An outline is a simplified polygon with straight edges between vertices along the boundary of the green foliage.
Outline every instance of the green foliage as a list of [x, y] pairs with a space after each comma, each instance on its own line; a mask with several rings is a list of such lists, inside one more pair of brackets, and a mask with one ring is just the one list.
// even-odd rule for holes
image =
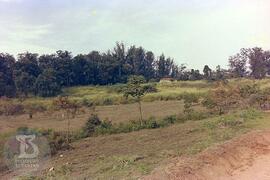
[[156, 84], [154, 83], [150, 83], [152, 84], [147, 84], [143, 86], [143, 89], [145, 93], [154, 93], [158, 92], [157, 87], [156, 89]]
[[128, 80], [128, 82], [124, 90], [124, 98], [125, 96], [128, 100], [129, 95], [130, 96], [136, 99], [136, 100], [139, 104], [140, 118], [141, 124], [143, 120], [142, 114], [141, 99], [141, 97], [145, 95], [145, 90], [142, 84], [145, 83], [145, 80], [143, 76], [130, 76]]
[[15, 84], [13, 77], [13, 69], [15, 62], [15, 61], [14, 57], [8, 54], [6, 54], [0, 53], [0, 97], [5, 96], [10, 97], [14, 97], [16, 93], [16, 89]]
[[243, 98], [247, 98], [254, 94], [256, 94], [260, 93], [260, 90], [259, 86], [255, 83], [251, 84], [248, 84], [240, 85], [240, 93]]
[[54, 131], [51, 129], [46, 130], [40, 129], [35, 129], [27, 127], [19, 127], [17, 130], [17, 134], [23, 134], [25, 135], [30, 134], [28, 135], [34, 134], [38, 136], [45, 136], [48, 141], [50, 147], [51, 155], [53, 155], [57, 154], [57, 152], [61, 150], [65, 150], [70, 149], [70, 145], [69, 144], [66, 140], [67, 134], [67, 132], [58, 132]]
[[129, 96], [133, 97], [137, 99], [140, 99], [143, 95], [144, 97], [145, 91], [145, 90], [142, 85], [144, 82], [145, 84], [145, 80], [143, 76], [130, 76], [128, 80], [127, 86], [125, 87], [124, 92], [124, 97], [128, 98]]
[[261, 116], [261, 112], [258, 111], [254, 109], [246, 109], [248, 110], [241, 111], [233, 114], [225, 115], [222, 116], [218, 118], [204, 123], [204, 126], [209, 129], [220, 128], [236, 128], [240, 127], [247, 121], [253, 120]]
[[214, 112], [218, 113], [220, 115], [226, 112], [230, 109], [240, 104], [241, 102], [240, 92], [239, 87], [231, 86], [221, 82], [219, 83], [218, 83], [217, 87], [210, 90], [208, 94], [205, 97], [202, 103], [206, 108], [210, 109]]
[[148, 119], [141, 122], [135, 121], [131, 121], [127, 123], [112, 124], [112, 123], [108, 121], [104, 121], [97, 124], [99, 125], [91, 125], [91, 134], [87, 135], [90, 136], [102, 134], [109, 134], [128, 133], [134, 131], [138, 131], [144, 129], [153, 129], [165, 127], [169, 126], [175, 123], [182, 123], [189, 120], [200, 120], [209, 117], [207, 114], [193, 112], [188, 115], [186, 114], [180, 115], [178, 116], [174, 115], [168, 116], [162, 119], [157, 119], [153, 117], [151, 117]]
[[81, 103], [83, 107], [84, 106], [89, 107], [95, 106], [94, 105], [93, 101], [89, 100], [91, 99], [83, 98]]
[[40, 74], [36, 80], [35, 85], [35, 90], [37, 95], [43, 97], [50, 97], [58, 95], [61, 91], [61, 86], [57, 83], [56, 74], [52, 69], [48, 69], [50, 70], [46, 70], [41, 74]]
[[175, 115], [171, 115], [173, 116], [168, 116], [163, 119], [164, 123], [167, 124], [174, 124], [177, 120], [177, 116]]
[[16, 87], [18, 92], [25, 96], [26, 96], [30, 93], [34, 92], [34, 85], [36, 78], [33, 76], [25, 72], [16, 72], [15, 81]]
[[184, 95], [183, 93], [184, 107], [184, 113], [190, 114], [189, 113], [193, 112], [192, 106], [194, 103], [198, 103], [199, 99], [199, 98], [196, 94], [186, 93]]
[[[86, 135], [89, 136], [93, 134], [98, 126], [100, 126], [102, 123], [99, 118], [96, 114], [92, 114], [87, 121], [83, 129]], [[104, 127], [108, 127], [104, 124], [103, 125]]]

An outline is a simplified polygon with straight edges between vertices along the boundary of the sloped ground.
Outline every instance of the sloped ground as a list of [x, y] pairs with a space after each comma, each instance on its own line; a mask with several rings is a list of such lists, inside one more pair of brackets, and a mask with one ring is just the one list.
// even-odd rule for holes
[[[258, 160], [260, 166], [260, 159], [268, 155], [268, 145], [270, 145], [270, 132], [266, 131], [257, 132], [261, 129], [270, 130], [270, 113], [260, 113], [252, 111], [244, 112], [216, 117], [211, 118], [199, 121], [188, 121], [182, 124], [180, 123], [164, 128], [148, 130], [143, 130], [135, 132], [101, 136], [82, 139], [72, 143], [73, 150], [60, 152], [50, 160], [49, 164], [44, 167], [43, 171], [37, 174], [38, 177], [42, 177], [47, 179], [139, 179], [151, 173], [155, 168], [161, 167], [145, 179], [210, 179], [226, 178], [238, 175], [244, 175], [241, 170], [247, 170], [248, 167], [253, 168]], [[224, 122], [231, 119], [236, 120], [242, 117], [247, 118], [240, 124], [228, 126], [220, 125], [220, 122]], [[204, 150], [218, 143], [223, 143], [228, 140], [254, 130], [258, 130], [242, 137], [206, 151]], [[0, 179], [9, 179], [18, 178], [12, 172], [4, 171], [0, 172]], [[53, 166], [54, 170], [50, 171]]]
[[144, 178], [148, 180], [165, 180], [163, 179], [182, 180], [252, 180], [256, 179], [261, 180], [270, 180], [270, 131], [264, 131], [262, 132], [253, 132], [211, 149], [205, 151], [191, 159], [175, 158], [170, 165], [156, 169], [152, 174]]

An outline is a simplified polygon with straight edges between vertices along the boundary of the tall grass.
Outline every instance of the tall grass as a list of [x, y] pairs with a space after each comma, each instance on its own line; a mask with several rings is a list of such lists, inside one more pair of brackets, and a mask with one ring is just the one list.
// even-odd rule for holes
[[[122, 92], [125, 85], [123, 84], [116, 84], [118, 85], [104, 86], [86, 86], [72, 87], [63, 89], [62, 95], [70, 96], [68, 97], [72, 100], [74, 100], [83, 105], [87, 106], [91, 106], [95, 105], [96, 106], [111, 105], [126, 104], [135, 103], [135, 99], [131, 98], [127, 99], [123, 97], [123, 93]], [[213, 84], [203, 81], [188, 81], [186, 82], [180, 82], [158, 83], [156, 84], [157, 92], [147, 93], [142, 99], [142, 101], [147, 102], [159, 101], [178, 100], [182, 100], [183, 95], [187, 93], [197, 94], [195, 95], [201, 96], [205, 95], [209, 89]], [[21, 102], [19, 99], [13, 99], [14, 103], [21, 103], [24, 105], [37, 105], [44, 108], [48, 110], [53, 109], [53, 97], [49, 98], [30, 97]], [[154, 85], [150, 83], [144, 85]]]

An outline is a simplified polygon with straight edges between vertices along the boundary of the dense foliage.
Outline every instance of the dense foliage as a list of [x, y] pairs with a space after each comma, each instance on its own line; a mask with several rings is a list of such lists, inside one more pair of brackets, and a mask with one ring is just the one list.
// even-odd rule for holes
[[184, 64], [180, 65], [175, 64], [173, 59], [164, 55], [156, 56], [150, 51], [146, 51], [144, 48], [135, 46], [127, 47], [122, 43], [117, 43], [114, 48], [105, 53], [101, 53], [97, 51], [93, 51], [88, 54], [81, 54], [74, 56], [69, 52], [60, 50], [53, 54], [46, 54], [40, 55], [28, 52], [19, 54], [16, 60], [12, 55], [0, 53], [0, 96], [15, 97], [13, 96], [26, 97], [30, 94], [36, 95], [44, 97], [54, 96], [60, 93], [62, 87], [66, 87], [84, 85], [104, 85], [120, 83], [126, 83], [129, 77], [133, 75], [142, 76], [148, 81], [157, 81], [163, 78], [182, 80], [196, 80], [205, 79], [210, 81], [223, 79], [233, 77], [242, 77], [249, 76], [260, 79], [266, 76], [270, 71], [270, 52], [262, 50], [261, 48], [243, 49], [237, 54], [229, 58], [229, 70], [225, 70], [218, 66], [213, 70], [206, 64], [201, 75], [200, 70], [192, 69], [188, 69]]

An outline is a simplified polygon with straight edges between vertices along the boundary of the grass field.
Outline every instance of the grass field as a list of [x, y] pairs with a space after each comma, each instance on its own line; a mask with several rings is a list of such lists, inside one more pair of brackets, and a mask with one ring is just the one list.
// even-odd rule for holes
[[[223, 115], [195, 121], [188, 121], [184, 123], [179, 123], [156, 129], [146, 129], [134, 132], [110, 135], [105, 135], [83, 139], [73, 143], [74, 150], [64, 152], [60, 152], [53, 158], [51, 164], [46, 168], [55, 167], [55, 171], [48, 173], [48, 170], [44, 171], [43, 177], [48, 178], [63, 179], [73, 176], [82, 179], [89, 176], [93, 179], [135, 179], [149, 173], [155, 168], [164, 164], [172, 158], [178, 156], [191, 156], [215, 144], [223, 142], [246, 132], [253, 130], [265, 129], [270, 128], [269, 113], [250, 110], [246, 111], [241, 111], [235, 110]], [[84, 106], [82, 109], [71, 122], [71, 129], [74, 131], [80, 130], [84, 125], [92, 113], [97, 113], [101, 120], [108, 120], [115, 124], [124, 123], [128, 123], [133, 120], [138, 121], [139, 117], [138, 105], [131, 100], [127, 101], [119, 91], [124, 85], [115, 85], [113, 86], [92, 86], [68, 88], [63, 90], [63, 95], [68, 95], [71, 99], [75, 99], [79, 102], [94, 102], [96, 108]], [[142, 106], [144, 119], [148, 119], [153, 116], [157, 119], [161, 119], [171, 115], [178, 115], [183, 113], [184, 105], [182, 98], [183, 94], [190, 93], [203, 97], [216, 84], [203, 81], [192, 81], [187, 82], [173, 82], [157, 83], [158, 92], [148, 94], [144, 96]], [[12, 116], [0, 116], [0, 152], [7, 138], [20, 127], [26, 126], [31, 128], [52, 129], [56, 131], [65, 131], [67, 128], [67, 117], [63, 115], [63, 111], [56, 111], [51, 109], [53, 98], [40, 98], [32, 97], [25, 100], [23, 103], [43, 105], [47, 107], [47, 111], [34, 114], [33, 118], [29, 119], [27, 114]], [[244, 79], [235, 79], [228, 82], [231, 84], [237, 85], [244, 84], [253, 84], [256, 81]], [[257, 83], [262, 88], [270, 88], [270, 79], [256, 80]], [[197, 112], [206, 112], [207, 110], [200, 105], [195, 105], [193, 109]], [[58, 156], [63, 153], [63, 158]]]
[[[88, 86], [65, 88], [61, 95], [66, 95], [80, 103], [85, 104], [93, 104], [99, 106], [108, 105], [112, 105], [127, 104], [134, 103], [134, 99], [131, 98], [127, 100], [123, 95], [120, 91], [124, 86], [123, 84], [108, 86]], [[178, 100], [182, 99], [183, 94], [188, 93], [195, 93], [199, 95], [205, 94], [209, 88], [213, 86], [213, 83], [208, 83], [205, 81], [196, 81], [192, 82], [177, 82], [157, 83], [156, 87], [159, 92], [146, 94], [142, 99], [142, 101], [147, 102], [159, 101]], [[23, 101], [23, 104], [35, 104], [43, 106], [48, 109], [52, 109], [52, 102], [54, 98], [29, 97]], [[19, 99], [14, 99], [15, 102], [19, 103]]]
[[[77, 101], [81, 103], [86, 103], [94, 104], [98, 106], [109, 105], [114, 105], [134, 103], [133, 99], [126, 100], [121, 92], [119, 92], [124, 86], [122, 83], [117, 85], [107, 86], [89, 86], [75, 87], [67, 88], [63, 89], [62, 95], [68, 95], [72, 99]], [[193, 93], [199, 95], [204, 95], [211, 88], [215, 86], [215, 82], [199, 81], [187, 81], [185, 82], [169, 82], [157, 83], [156, 85], [158, 92], [146, 94], [142, 99], [142, 101], [147, 102], [159, 101], [178, 100], [182, 99], [183, 94], [188, 93]], [[233, 85], [244, 84], [250, 84], [254, 83], [258, 84], [262, 88], [270, 88], [270, 79], [255, 80], [247, 79], [233, 79], [228, 82]], [[31, 97], [26, 99], [23, 103], [26, 104], [36, 104], [44, 106], [48, 109], [52, 108], [52, 100], [55, 98], [45, 98]], [[19, 102], [17, 99], [15, 102]]]
[[[49, 166], [57, 169], [52, 173], [47, 172], [42, 176], [49, 179], [52, 177], [62, 178], [75, 177], [78, 179], [83, 179], [87, 177], [93, 179], [137, 179], [142, 176], [149, 173], [155, 168], [166, 164], [169, 159], [181, 156], [184, 158], [196, 154], [209, 147], [223, 142], [244, 133], [254, 130], [266, 129], [270, 127], [269, 113], [245, 112], [244, 113], [228, 115], [220, 117], [212, 118], [200, 121], [192, 121], [182, 124], [177, 124], [166, 128], [151, 130], [143, 130], [138, 132], [134, 132], [126, 134], [121, 134], [83, 139], [73, 144], [74, 150], [67, 152], [62, 152], [63, 157], [55, 157]], [[236, 126], [230, 126], [222, 127], [222, 122], [233, 118], [234, 119], [246, 117], [243, 123]]]
[[[11, 132], [16, 130], [17, 128], [27, 126], [27, 127], [36, 128], [53, 129], [57, 131], [65, 130], [67, 125], [67, 118], [62, 116], [63, 112], [47, 112], [35, 114], [31, 120], [27, 114], [15, 116], [10, 116], [8, 117], [4, 116], [0, 116], [0, 127], [1, 133]], [[108, 120], [114, 123], [123, 123], [139, 119], [139, 113], [137, 104], [129, 104], [125, 105], [120, 105], [100, 106], [96, 107], [95, 111], [102, 120]], [[156, 101], [154, 102], [146, 102], [142, 103], [143, 111], [143, 116], [146, 120], [151, 117], [159, 118], [163, 118], [170, 115], [175, 115], [179, 114], [183, 112], [183, 101]], [[92, 108], [85, 108], [83, 112], [79, 112], [79, 113], [75, 118], [71, 120], [71, 126], [72, 130], [77, 130], [82, 127], [93, 112]], [[205, 109], [197, 105], [196, 109], [202, 111]]]

